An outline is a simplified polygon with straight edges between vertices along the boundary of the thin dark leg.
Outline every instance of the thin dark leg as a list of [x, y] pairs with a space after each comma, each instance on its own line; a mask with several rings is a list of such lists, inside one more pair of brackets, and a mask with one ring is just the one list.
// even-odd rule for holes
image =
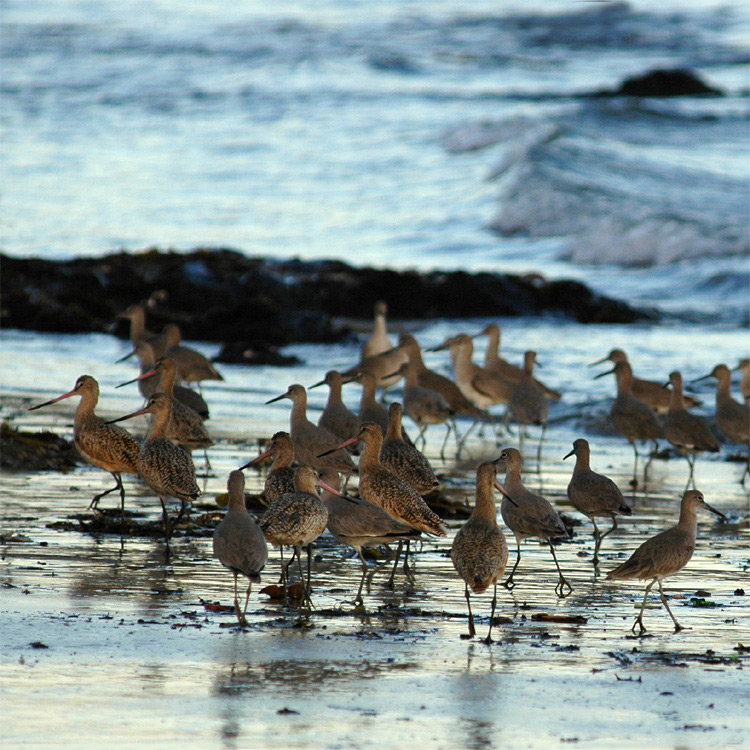
[[653, 442], [653, 448], [650, 453], [644, 468], [643, 477], [644, 485], [647, 481], [648, 471], [653, 460], [658, 451], [658, 443], [655, 439]]
[[246, 596], [245, 602], [242, 614], [242, 624], [246, 626], [247, 625], [246, 616], [246, 612], [251, 592], [252, 581], [251, 583], [249, 580]]
[[400, 555], [402, 551], [403, 547], [403, 541], [399, 541], [398, 547], [396, 552], [394, 565], [390, 576], [387, 582], [387, 586], [390, 588], [394, 587], [395, 574], [398, 566]]
[[543, 442], [544, 440], [547, 427], [547, 423], [543, 423], [542, 430], [538, 446], [537, 457], [537, 463], [538, 467], [541, 467], [541, 462]]
[[514, 588], [516, 584], [513, 580], [516, 570], [520, 562], [521, 557], [520, 546], [520, 540], [517, 539], [517, 558], [515, 563], [510, 574], [507, 579], [503, 582], [503, 586], [510, 591]]
[[[572, 587], [564, 577], [557, 560], [555, 550], [550, 540], [549, 546], [559, 574], [559, 579], [555, 589], [555, 591], [560, 598], [564, 598], [572, 593]], [[564, 593], [567, 586], [568, 592]]]
[[170, 540], [171, 534], [171, 527], [167, 510], [163, 497], [160, 496], [160, 500], [163, 514], [163, 523], [165, 535], [165, 541], [166, 545], [165, 550], [165, 557], [168, 558], [171, 556]]
[[495, 581], [494, 588], [493, 597], [491, 605], [491, 611], [488, 634], [484, 642], [488, 645], [492, 644], [491, 634], [496, 607], [497, 601], [497, 581]]
[[634, 465], [633, 478], [630, 483], [633, 488], [638, 487], [638, 475], [637, 471], [638, 461], [639, 456], [636, 444], [634, 441], [630, 441], [634, 451]]
[[467, 602], [469, 617], [468, 623], [469, 629], [469, 637], [473, 638], [476, 634], [472, 611], [471, 612], [470, 595], [468, 584], [465, 584], [465, 597]]
[[112, 475], [115, 479], [116, 483], [115, 487], [107, 490], [94, 496], [88, 508], [89, 509], [97, 509], [98, 503], [101, 498], [117, 490], [121, 490], [121, 495], [123, 506], [124, 508], [124, 496], [120, 477], [118, 474], [112, 473]]
[[361, 548], [357, 550], [360, 559], [362, 563], [362, 573], [357, 594], [355, 598], [355, 604], [363, 605], [362, 592], [363, 586], [366, 576], [368, 572], [368, 567], [366, 562], [363, 556]]
[[639, 613], [631, 629], [631, 630], [635, 635], [635, 628], [637, 624], [639, 627], [639, 631], [636, 635], [640, 636], [647, 631], [643, 624], [643, 613], [648, 595], [650, 591], [657, 579], [654, 579], [647, 585]]
[[594, 529], [595, 549], [594, 551], [593, 562], [595, 569], [598, 565], [599, 561], [598, 555], [599, 551], [602, 537], [597, 526], [596, 522], [594, 517], [592, 517], [592, 521]]
[[445, 448], [447, 444], [451, 431], [451, 427], [450, 423], [446, 420], [446, 432], [444, 440], [441, 447], [440, 454], [441, 460], [445, 461]]
[[662, 583], [661, 579], [658, 579], [658, 583], [661, 599], [675, 626], [674, 632], [677, 633], [684, 629], [679, 624], [670, 609], [665, 595], [662, 587]]

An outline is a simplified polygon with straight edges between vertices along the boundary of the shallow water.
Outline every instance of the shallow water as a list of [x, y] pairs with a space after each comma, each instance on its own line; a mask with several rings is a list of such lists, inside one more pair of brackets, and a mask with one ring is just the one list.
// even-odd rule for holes
[[[159, 745], [375, 747], [424, 743], [434, 747], [518, 745], [538, 748], [568, 740], [582, 746], [737, 747], [749, 728], [746, 712], [737, 710], [747, 693], [747, 654], [736, 649], [750, 641], [750, 605], [736, 590], [748, 588], [750, 501], [738, 481], [743, 465], [725, 461], [726, 451], [697, 461], [697, 479], [709, 502], [730, 516], [726, 525], [703, 513], [695, 556], [686, 569], [665, 584], [677, 619], [689, 628], [675, 636], [664, 609], [647, 609], [648, 638], [632, 638], [630, 628], [643, 592], [641, 583], [607, 583], [592, 574], [590, 524], [577, 526], [573, 540], [557, 547], [559, 562], [575, 588], [568, 600], [554, 596], [556, 574], [548, 548], [526, 541], [514, 593], [500, 589], [494, 646], [460, 639], [467, 627], [463, 588], [447, 555], [459, 522], [451, 522], [447, 539], [426, 540], [417, 557], [413, 586], [398, 575], [394, 592], [384, 588], [387, 568], [374, 572], [362, 612], [351, 604], [360, 574], [359, 562], [325, 535], [317, 548], [313, 572], [315, 609], [309, 615], [252, 591], [246, 632], [236, 630], [234, 615], [206, 611], [203, 602], [232, 603], [232, 576], [211, 558], [211, 537], [175, 539], [173, 560], [165, 566], [161, 539], [86, 534], [49, 525], [83, 515], [92, 495], [111, 483], [108, 475], [86, 466], [69, 473], [2, 473], [1, 533], [3, 741], [10, 746], [48, 741], [82, 747], [157, 741]], [[704, 327], [583, 327], [552, 320], [520, 321], [503, 326], [508, 355], [518, 360], [521, 347], [536, 346], [545, 368], [538, 375], [566, 394], [553, 408], [540, 474], [536, 471], [533, 439], [526, 442], [527, 485], [543, 492], [562, 512], [581, 519], [566, 503], [565, 490], [572, 467], [562, 460], [574, 438], [585, 434], [592, 443], [592, 464], [626, 488], [632, 469], [632, 451], [622, 440], [597, 429], [614, 387], [609, 378], [594, 380], [584, 364], [602, 356], [614, 340], [630, 352], [640, 374], [656, 377], [679, 365], [688, 379], [706, 373], [719, 351], [730, 363], [740, 355], [736, 330]], [[99, 414], [119, 415], [141, 403], [134, 386], [112, 389], [133, 374], [132, 363], [112, 364], [127, 344], [105, 336], [46, 336], [4, 331], [3, 350], [13, 354], [4, 370], [2, 415], [16, 426], [72, 434], [72, 401], [28, 414], [25, 407], [66, 391], [84, 370], [98, 378], [102, 387]], [[223, 366], [226, 381], [204, 388], [213, 415], [207, 424], [217, 444], [210, 452], [214, 472], [200, 480], [205, 492], [194, 515], [212, 509], [230, 471], [257, 453], [257, 440], [287, 426], [288, 402], [262, 405], [292, 382], [313, 383], [325, 369], [355, 361], [357, 344], [292, 347], [307, 362], [292, 369]], [[646, 490], [629, 496], [636, 512], [603, 542], [602, 572], [614, 567], [646, 537], [674, 523], [687, 469], [684, 460], [654, 461]], [[453, 498], [471, 501], [475, 466], [499, 451], [489, 434], [471, 438], [461, 459], [439, 460], [440, 428], [429, 439], [427, 451]], [[159, 505], [144, 485], [127, 478], [127, 508], [157, 521]], [[482, 322], [434, 323], [416, 332], [425, 347], [453, 331], [478, 329]], [[483, 637], [488, 624], [489, 596], [473, 597], [478, 633]], [[585, 625], [533, 621], [537, 613], [585, 616]], [[277, 580], [279, 554], [272, 550], [262, 585]], [[264, 475], [247, 470], [248, 492], [260, 490]], [[710, 386], [704, 386], [702, 414], [712, 412]], [[312, 416], [327, 394], [311, 392]], [[446, 367], [444, 356], [426, 355], [431, 366]], [[360, 396], [355, 388], [344, 396], [353, 407]], [[113, 508], [119, 501], [110, 494], [101, 504]], [[54, 704], [40, 726], [39, 710]], [[701, 597], [717, 606], [692, 606]]]

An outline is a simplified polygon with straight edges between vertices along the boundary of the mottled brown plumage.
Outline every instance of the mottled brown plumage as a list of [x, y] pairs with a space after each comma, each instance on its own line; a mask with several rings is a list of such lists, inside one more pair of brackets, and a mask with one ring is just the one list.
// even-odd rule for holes
[[491, 634], [497, 599], [497, 584], [504, 572], [508, 558], [508, 549], [504, 536], [497, 523], [494, 493], [494, 486], [496, 479], [496, 468], [493, 462], [485, 462], [480, 464], [477, 470], [475, 506], [470, 517], [454, 538], [451, 550], [451, 559], [456, 570], [465, 583], [465, 593], [469, 614], [469, 636], [474, 637], [475, 630], [470, 601], [470, 589], [476, 594], [480, 594], [487, 590], [491, 584], [494, 588], [488, 634], [485, 640], [488, 644], [492, 642]]
[[34, 410], [74, 396], [80, 396], [74, 419], [74, 442], [79, 452], [87, 462], [112, 474], [116, 482], [115, 487], [94, 496], [89, 507], [95, 508], [102, 497], [116, 490], [120, 492], [121, 508], [124, 512], [125, 493], [121, 473], [139, 475], [138, 465], [139, 443], [123, 428], [109, 423], [95, 414], [99, 393], [99, 384], [92, 376], [82, 375], [77, 379], [73, 390], [58, 397], [30, 408]]
[[669, 608], [662, 586], [662, 579], [679, 571], [687, 564], [693, 555], [697, 533], [697, 512], [699, 508], [704, 508], [726, 520], [724, 516], [705, 502], [703, 494], [695, 489], [684, 493], [681, 504], [679, 521], [677, 525], [645, 541], [631, 556], [628, 560], [607, 574], [606, 579], [652, 579], [647, 587], [639, 614], [632, 627], [634, 633], [636, 625], [640, 626], [638, 636], [646, 632], [642, 619], [644, 609], [648, 594], [654, 583], [658, 583], [662, 601], [675, 625], [675, 633], [682, 629]]
[[[227, 485], [229, 496], [227, 510], [223, 518], [214, 531], [213, 538], [213, 556], [232, 572], [234, 577], [234, 605], [239, 624], [243, 626], [247, 624], [245, 615], [251, 590], [252, 583], [261, 583], [260, 574], [267, 561], [267, 544], [261, 529], [252, 517], [247, 512], [244, 493], [245, 479], [240, 470], [230, 472]], [[237, 581], [238, 573], [246, 576], [249, 580], [244, 607], [240, 612], [238, 600]]]
[[240, 470], [259, 464], [269, 456], [273, 456], [273, 461], [264, 485], [264, 499], [268, 505], [279, 496], [294, 491], [294, 470], [292, 466], [294, 459], [294, 448], [291, 438], [287, 432], [280, 431], [274, 434], [265, 451], [247, 463], [240, 467]]

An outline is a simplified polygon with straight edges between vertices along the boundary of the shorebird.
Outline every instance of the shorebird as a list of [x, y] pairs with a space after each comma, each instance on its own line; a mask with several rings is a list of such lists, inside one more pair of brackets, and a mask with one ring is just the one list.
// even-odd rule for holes
[[379, 455], [381, 464], [390, 470], [410, 485], [422, 496], [438, 490], [442, 488], [427, 458], [413, 446], [406, 443], [402, 436], [401, 422], [402, 418], [402, 407], [397, 401], [389, 405], [389, 422]]
[[308, 420], [306, 413], [307, 403], [307, 396], [304, 386], [297, 384], [292, 384], [286, 392], [265, 402], [269, 404], [288, 397], [292, 402], [292, 409], [290, 415], [290, 434], [294, 447], [294, 454], [297, 461], [303, 464], [309, 464], [318, 469], [330, 468], [348, 475], [355, 473], [356, 468], [350, 456], [344, 451], [336, 452], [321, 459], [320, 454], [327, 451], [337, 445], [340, 441], [333, 433], [316, 425]]
[[343, 379], [340, 372], [331, 370], [326, 373], [324, 379], [312, 385], [310, 389], [325, 385], [329, 385], [329, 394], [326, 406], [318, 420], [318, 426], [328, 430], [332, 433], [341, 441], [347, 439], [359, 428], [359, 418], [342, 401], [342, 389]]
[[[424, 533], [437, 536], [445, 536], [443, 521], [430, 509], [417, 491], [381, 463], [380, 458], [383, 436], [379, 426], [371, 422], [366, 422], [360, 428], [358, 434], [336, 447], [343, 448], [360, 440], [365, 444], [359, 463], [359, 491], [362, 498], [380, 507], [397, 520]], [[403, 544], [400, 540], [396, 555], [396, 559], [388, 584], [392, 586]], [[409, 541], [407, 547], [404, 566], [406, 574], [410, 575], [408, 564]]]
[[[354, 604], [363, 604], [362, 593], [363, 585], [368, 572], [368, 567], [362, 553], [363, 548], [389, 544], [397, 542], [401, 543], [417, 539], [421, 536], [421, 532], [392, 518], [384, 509], [362, 499], [342, 498], [324, 489], [321, 499], [328, 509], [327, 528], [336, 539], [354, 549], [362, 564], [362, 574]], [[335, 490], [339, 490], [339, 481], [338, 474], [329, 468], [320, 472], [320, 478]]]
[[116, 483], [115, 487], [95, 495], [88, 508], [96, 508], [100, 499], [109, 493], [119, 490], [121, 502], [121, 511], [124, 515], [125, 492], [121, 477], [122, 473], [139, 475], [138, 463], [139, 443], [123, 428], [109, 423], [95, 414], [99, 393], [99, 384], [92, 376], [82, 375], [77, 380], [73, 389], [62, 395], [38, 405], [33, 406], [28, 410], [35, 410], [74, 396], [80, 396], [74, 419], [74, 443], [80, 454], [87, 462], [112, 474]]
[[520, 542], [527, 538], [538, 538], [547, 542], [559, 573], [559, 580], [555, 587], [556, 594], [562, 598], [569, 595], [573, 590], [560, 569], [551, 539], [558, 537], [567, 537], [568, 533], [558, 513], [545, 498], [528, 490], [521, 481], [521, 472], [522, 460], [520, 452], [514, 448], [505, 448], [501, 453], [498, 461], [503, 460], [506, 465], [506, 473], [503, 491], [504, 498], [501, 504], [501, 514], [505, 523], [514, 534], [517, 545], [517, 559], [509, 576], [503, 584], [509, 591], [515, 587], [514, 576], [521, 559]]
[[139, 450], [137, 464], [139, 473], [145, 481], [158, 496], [161, 503], [166, 545], [165, 557], [171, 556], [170, 542], [172, 527], [170, 523], [165, 503], [165, 497], [171, 496], [181, 501], [181, 508], [174, 523], [178, 523], [186, 511], [186, 502], [194, 500], [202, 494], [196, 482], [194, 466], [190, 454], [180, 446], [172, 442], [166, 435], [172, 407], [169, 397], [162, 393], [158, 392], [151, 396], [144, 408], [114, 420], [110, 420], [109, 424], [129, 419], [139, 415], [150, 413], [152, 417], [150, 428]]
[[692, 480], [695, 489], [694, 472], [694, 465], [696, 454], [701, 451], [718, 452], [720, 447], [718, 442], [709, 429], [707, 424], [701, 417], [688, 413], [685, 408], [682, 391], [682, 377], [678, 371], [673, 371], [668, 378], [672, 388], [672, 393], [668, 412], [664, 420], [664, 436], [674, 447], [686, 457], [690, 468], [686, 490]]
[[747, 475], [750, 474], [750, 411], [747, 406], [733, 399], [731, 393], [731, 372], [725, 364], [720, 364], [715, 366], [710, 374], [697, 379], [694, 383], [710, 377], [716, 378], [716, 424], [721, 432], [730, 442], [743, 445], [748, 447], [748, 460], [741, 480], [743, 484]]
[[361, 385], [362, 389], [360, 400], [358, 415], [358, 425], [368, 422], [375, 422], [380, 428], [384, 435], [388, 427], [388, 409], [376, 400], [376, 381], [374, 376], [365, 370], [356, 374], [352, 379]]
[[[122, 313], [118, 317], [130, 320], [130, 338], [133, 349], [137, 347], [139, 343], [149, 341], [153, 339], [158, 339], [158, 334], [150, 330], [145, 327], [145, 304], [137, 303], [130, 306]], [[160, 357], [163, 353], [163, 349], [159, 353]]]
[[[618, 361], [612, 370], [596, 375], [595, 380], [613, 372], [616, 378], [617, 388], [617, 396], [611, 407], [610, 418], [616, 430], [631, 443], [634, 451], [634, 471], [631, 485], [635, 487], [638, 483], [637, 477], [638, 451], [636, 443], [640, 441], [651, 441], [654, 446], [654, 453], [658, 447], [657, 439], [664, 437], [663, 429], [653, 409], [649, 406], [635, 397], [632, 392], [632, 369], [627, 361]], [[651, 456], [644, 470], [644, 481], [651, 460]]]
[[399, 378], [393, 374], [407, 360], [408, 356], [402, 349], [397, 346], [385, 351], [362, 360], [356, 365], [343, 372], [342, 376], [347, 382], [360, 373], [369, 373], [374, 378], [376, 388], [382, 389], [384, 398], [386, 389], [395, 384]]
[[175, 323], [164, 326], [164, 333], [166, 337], [165, 355], [175, 360], [179, 378], [187, 383], [196, 382], [200, 383], [204, 380], [224, 380], [223, 376], [219, 373], [211, 362], [202, 354], [196, 350], [181, 343], [181, 330]]
[[750, 359], [744, 358], [740, 360], [736, 369], [742, 372], [741, 373], [740, 390], [745, 400], [746, 404], [750, 404]]
[[294, 470], [292, 466], [294, 459], [294, 447], [291, 437], [287, 432], [280, 431], [274, 434], [265, 451], [239, 468], [241, 470], [258, 464], [268, 457], [273, 455], [273, 461], [264, 485], [264, 498], [267, 505], [281, 495], [294, 491]]
[[[598, 555], [602, 540], [617, 528], [617, 514], [632, 515], [632, 509], [625, 502], [622, 494], [616, 484], [609, 478], [590, 469], [590, 448], [587, 440], [580, 438], [574, 441], [573, 448], [563, 459], [575, 456], [576, 460], [572, 476], [567, 488], [567, 495], [574, 508], [589, 518], [593, 522], [595, 545], [593, 560], [594, 566], [598, 565]], [[612, 527], [602, 534], [596, 524], [596, 516], [609, 517], [612, 521]]]
[[519, 449], [523, 451], [523, 438], [526, 425], [534, 425], [542, 427], [537, 454], [537, 464], [541, 461], [542, 446], [547, 426], [549, 409], [548, 400], [542, 387], [537, 384], [533, 376], [533, 367], [536, 360], [536, 353], [532, 351], [526, 351], [524, 357], [524, 366], [523, 375], [514, 388], [508, 404], [507, 417], [519, 424]]
[[419, 428], [419, 434], [417, 440], [422, 439], [422, 451], [426, 445], [425, 431], [429, 425], [445, 423], [447, 428], [445, 437], [441, 448], [440, 455], [444, 460], [444, 449], [450, 434], [451, 426], [450, 419], [456, 414], [445, 398], [438, 393], [418, 384], [417, 365], [410, 359], [401, 366], [396, 374], [400, 374], [404, 378], [403, 399], [403, 409]]
[[[140, 376], [115, 386], [117, 388], [137, 382], [140, 393], [146, 400], [159, 389], [160, 377], [154, 371], [156, 364], [152, 345], [143, 340], [135, 346], [135, 352], [140, 362]], [[172, 395], [179, 401], [193, 410], [204, 420], [209, 419], [209, 411], [208, 406], [201, 395], [189, 388], [175, 383], [173, 387]]]
[[363, 345], [361, 351], [361, 360], [363, 361], [369, 358], [388, 351], [393, 348], [393, 344], [388, 336], [386, 319], [387, 311], [387, 305], [385, 301], [377, 301], [374, 307], [374, 320], [373, 331], [367, 340]]
[[451, 559], [456, 570], [465, 583], [465, 594], [469, 615], [469, 638], [474, 637], [476, 633], [470, 599], [470, 589], [476, 594], [483, 594], [492, 584], [493, 590], [489, 628], [485, 643], [492, 644], [491, 634], [497, 601], [497, 585], [503, 574], [508, 560], [508, 549], [504, 536], [497, 523], [493, 486], [503, 489], [496, 481], [496, 465], [492, 462], [482, 462], [477, 470], [475, 506], [470, 517], [461, 529], [455, 535], [451, 550]]
[[646, 632], [643, 622], [643, 613], [649, 592], [655, 583], [658, 583], [661, 599], [675, 626], [675, 634], [683, 629], [672, 614], [662, 587], [662, 579], [678, 572], [688, 563], [694, 553], [697, 531], [697, 510], [703, 508], [719, 516], [722, 521], [726, 520], [725, 516], [705, 502], [703, 494], [695, 489], [684, 492], [681, 502], [679, 521], [677, 525], [647, 540], [637, 548], [628, 560], [607, 574], [606, 579], [628, 579], [651, 580], [646, 589], [639, 613], [632, 627], [632, 633], [639, 626], [638, 636]]
[[[511, 363], [499, 355], [500, 339], [500, 327], [495, 323], [489, 323], [477, 334], [471, 338], [486, 336], [488, 340], [485, 356], [484, 367], [488, 370], [493, 371], [505, 379], [518, 383], [524, 374], [524, 369]], [[552, 389], [535, 379], [535, 383], [544, 391], [546, 397], [551, 400], [560, 400], [561, 394], [557, 391]]]
[[[261, 583], [260, 574], [266, 563], [268, 554], [266, 540], [259, 526], [249, 514], [246, 508], [244, 495], [245, 479], [242, 471], [234, 470], [229, 475], [227, 484], [229, 496], [227, 510], [222, 520], [213, 532], [213, 556], [232, 572], [234, 577], [234, 600], [235, 612], [240, 626], [247, 626], [246, 614], [252, 583]], [[244, 608], [240, 611], [238, 599], [237, 580], [239, 574], [246, 576], [249, 580], [247, 589]]]
[[[659, 382], [632, 377], [632, 392], [635, 397], [652, 408], [657, 415], [667, 414], [671, 393], [669, 389]], [[607, 356], [592, 363], [588, 366], [594, 366], [609, 361], [616, 365], [619, 362], [629, 362], [626, 353], [620, 349], [612, 349]], [[700, 405], [701, 401], [689, 396], [684, 396], [686, 407], [692, 408]]]
[[[300, 577], [304, 587], [303, 600], [310, 606], [310, 583], [312, 552], [312, 544], [325, 529], [328, 518], [328, 510], [318, 495], [315, 487], [320, 486], [335, 494], [335, 490], [320, 480], [314, 468], [305, 464], [296, 469], [294, 477], [294, 491], [277, 497], [267, 508], [260, 521], [260, 526], [269, 542], [281, 548], [282, 577], [285, 581], [284, 588], [286, 595], [288, 580], [288, 569], [296, 556], [298, 560]], [[306, 547], [308, 552], [307, 578], [305, 584], [305, 578], [302, 572], [301, 553], [302, 547]], [[284, 567], [283, 558], [283, 549], [284, 545], [294, 547], [294, 552], [288, 564]]]

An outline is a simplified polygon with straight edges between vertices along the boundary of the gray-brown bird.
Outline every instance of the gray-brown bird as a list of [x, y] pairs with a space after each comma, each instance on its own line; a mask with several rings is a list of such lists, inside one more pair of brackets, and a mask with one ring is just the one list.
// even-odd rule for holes
[[165, 355], [174, 359], [177, 366], [178, 375], [181, 380], [187, 383], [195, 382], [199, 383], [205, 380], [224, 380], [223, 376], [203, 354], [192, 348], [181, 343], [181, 332], [179, 326], [172, 323], [164, 326], [164, 333], [166, 338]]
[[328, 430], [335, 435], [341, 441], [346, 440], [357, 431], [359, 424], [358, 416], [351, 411], [344, 403], [342, 397], [342, 389], [343, 379], [340, 372], [331, 370], [326, 373], [324, 379], [310, 386], [310, 390], [323, 385], [329, 385], [329, 394], [326, 405], [318, 420], [318, 426]]
[[74, 423], [74, 443], [80, 454], [87, 462], [112, 474], [116, 482], [116, 486], [94, 496], [89, 507], [96, 508], [100, 499], [109, 493], [119, 490], [121, 502], [121, 511], [124, 515], [125, 492], [121, 477], [123, 473], [134, 475], [139, 475], [138, 465], [139, 443], [124, 428], [111, 424], [95, 414], [99, 396], [99, 384], [92, 376], [82, 375], [77, 380], [73, 389], [69, 392], [38, 405], [33, 406], [28, 410], [35, 410], [71, 397], [79, 396], [80, 400], [75, 412]]
[[606, 579], [628, 579], [651, 580], [646, 589], [639, 613], [632, 627], [632, 633], [639, 626], [638, 636], [646, 632], [643, 622], [643, 613], [648, 595], [654, 584], [658, 583], [661, 599], [675, 626], [675, 634], [682, 629], [670, 609], [662, 585], [662, 579], [678, 572], [688, 563], [694, 552], [697, 533], [697, 510], [703, 508], [719, 516], [722, 521], [726, 520], [722, 514], [705, 502], [703, 494], [696, 490], [688, 490], [682, 497], [679, 521], [677, 525], [647, 540], [638, 547], [628, 560], [607, 574]]
[[456, 570], [465, 583], [465, 594], [469, 615], [469, 638], [474, 637], [476, 633], [470, 599], [470, 590], [476, 594], [481, 594], [493, 585], [493, 595], [488, 633], [484, 643], [492, 644], [491, 634], [497, 601], [497, 585], [503, 574], [508, 561], [508, 548], [503, 534], [497, 523], [494, 490], [496, 483], [496, 465], [492, 462], [482, 462], [477, 469], [475, 506], [470, 517], [454, 538], [451, 550], [451, 559]]
[[[243, 473], [237, 469], [229, 473], [227, 486], [229, 495], [227, 510], [223, 518], [214, 531], [213, 538], [213, 556], [232, 572], [234, 577], [234, 600], [235, 612], [240, 626], [247, 626], [246, 614], [252, 583], [261, 583], [260, 574], [266, 563], [268, 554], [266, 541], [261, 529], [247, 511], [244, 492], [245, 480]], [[237, 579], [240, 574], [249, 578], [244, 607], [240, 612], [238, 598]]]
[[664, 436], [676, 449], [686, 457], [689, 465], [689, 474], [686, 488], [692, 483], [695, 488], [694, 471], [695, 456], [700, 452], [718, 452], [720, 447], [718, 442], [711, 432], [706, 422], [699, 416], [689, 413], [685, 408], [682, 390], [682, 375], [677, 371], [673, 371], [669, 377], [669, 382], [672, 388], [671, 398], [668, 412], [664, 419]]
[[[632, 509], [626, 503], [620, 490], [610, 478], [595, 472], [590, 467], [590, 447], [587, 440], [580, 438], [574, 441], [572, 449], [563, 459], [575, 456], [576, 460], [572, 476], [567, 488], [567, 495], [574, 508], [589, 518], [593, 522], [595, 545], [593, 563], [596, 568], [599, 559], [598, 555], [602, 540], [617, 528], [617, 514], [632, 515]], [[612, 527], [602, 534], [596, 525], [596, 517], [609, 517], [612, 521]]]
[[750, 358], [742, 358], [739, 363], [736, 369], [742, 372], [741, 373], [740, 390], [745, 400], [746, 404], [750, 404]]
[[387, 314], [387, 302], [380, 300], [375, 303], [374, 308], [374, 314], [373, 329], [371, 334], [362, 346], [361, 353], [361, 360], [364, 361], [371, 357], [378, 355], [393, 349], [393, 344], [388, 335], [386, 318]]
[[507, 415], [509, 419], [517, 423], [519, 427], [519, 448], [523, 452], [523, 436], [527, 425], [534, 425], [542, 428], [537, 451], [537, 464], [541, 461], [542, 446], [547, 426], [549, 411], [548, 400], [542, 387], [537, 384], [533, 376], [533, 369], [537, 354], [533, 351], [526, 351], [524, 357], [524, 367], [523, 374], [513, 389], [508, 405]]
[[150, 413], [152, 417], [150, 428], [140, 447], [137, 464], [140, 475], [158, 496], [161, 503], [166, 545], [165, 556], [171, 556], [170, 540], [172, 528], [165, 503], [165, 497], [173, 497], [180, 500], [181, 508], [174, 522], [178, 523], [186, 512], [186, 502], [194, 500], [202, 494], [196, 482], [194, 466], [190, 454], [184, 449], [166, 437], [167, 426], [170, 418], [172, 405], [170, 399], [163, 393], [157, 392], [150, 397], [145, 407], [132, 413], [111, 421], [110, 423], [122, 421], [143, 414]]
[[269, 456], [273, 456], [273, 461], [264, 485], [263, 497], [267, 505], [281, 495], [294, 491], [294, 470], [292, 466], [294, 459], [294, 448], [291, 438], [287, 432], [281, 431], [274, 434], [265, 451], [239, 468], [239, 470], [258, 465]]
[[517, 545], [517, 559], [509, 576], [503, 584], [507, 589], [515, 588], [514, 576], [520, 562], [520, 542], [528, 538], [538, 538], [547, 542], [556, 565], [559, 576], [555, 589], [556, 594], [562, 598], [569, 595], [573, 589], [564, 576], [558, 563], [552, 542], [553, 538], [567, 537], [568, 533], [558, 513], [544, 497], [528, 490], [521, 481], [522, 458], [520, 452], [514, 448], [504, 448], [498, 460], [505, 461], [506, 473], [503, 488], [504, 498], [501, 504], [501, 514], [505, 523], [515, 536]]

